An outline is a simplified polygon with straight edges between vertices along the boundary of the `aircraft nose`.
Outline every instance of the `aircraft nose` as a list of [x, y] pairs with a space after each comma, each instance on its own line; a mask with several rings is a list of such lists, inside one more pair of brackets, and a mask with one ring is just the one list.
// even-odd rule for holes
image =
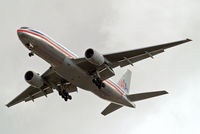
[[25, 44], [29, 43], [29, 35], [24, 31], [26, 30], [21, 28], [17, 30], [17, 34], [22, 43]]
[[23, 33], [24, 32], [20, 30], [22, 29], [18, 29], [17, 32], [18, 36], [20, 37]]
[[25, 35], [25, 34], [24, 30], [28, 30], [30, 28], [28, 27], [20, 27], [17, 31], [17, 33], [19, 37], [23, 35]]
[[19, 27], [21, 28], [17, 29], [17, 34], [20, 39], [22, 39], [27, 38], [27, 40], [30, 36], [28, 32], [30, 29], [29, 27]]

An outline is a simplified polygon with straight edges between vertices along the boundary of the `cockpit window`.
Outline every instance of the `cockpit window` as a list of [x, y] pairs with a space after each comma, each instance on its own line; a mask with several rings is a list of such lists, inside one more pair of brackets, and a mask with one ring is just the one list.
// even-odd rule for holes
[[22, 27], [19, 29], [28, 29], [30, 27]]

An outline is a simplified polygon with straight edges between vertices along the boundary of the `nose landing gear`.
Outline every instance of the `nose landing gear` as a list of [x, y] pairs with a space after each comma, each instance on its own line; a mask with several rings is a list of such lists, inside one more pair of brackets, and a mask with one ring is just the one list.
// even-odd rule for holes
[[28, 54], [30, 58], [31, 57], [35, 55], [33, 54], [35, 53], [31, 52]]
[[29, 57], [35, 56], [34, 55], [34, 54], [31, 50], [34, 48], [32, 44], [30, 43], [28, 43], [24, 45], [31, 51], [28, 55], [29, 55]]

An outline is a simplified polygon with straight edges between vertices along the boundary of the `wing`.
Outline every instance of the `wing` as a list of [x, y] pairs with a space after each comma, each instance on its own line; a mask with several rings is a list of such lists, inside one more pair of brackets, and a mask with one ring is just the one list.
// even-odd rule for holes
[[[109, 54], [107, 54], [103, 55], [111, 68], [114, 68], [118, 66], [123, 67], [139, 61], [150, 57], [153, 58], [153, 56], [161, 53], [165, 51], [163, 50], [182, 44], [191, 41], [190, 39], [184, 39], [186, 40], [182, 40], [174, 42], [167, 43], [149, 47], [138, 49], [126, 51]], [[93, 65], [90, 63], [84, 58], [80, 58], [78, 59], [74, 59], [74, 62], [84, 70], [88, 72], [93, 72], [91, 71], [97, 70], [97, 68], [95, 65]], [[98, 68], [104, 68], [104, 66], [99, 66]]]
[[109, 54], [104, 55], [104, 56], [108, 61], [112, 62], [113, 66], [114, 67], [119, 66], [123, 66], [131, 64], [149, 57], [153, 58], [153, 56], [158, 54], [164, 52], [164, 50], [181, 44], [191, 41], [190, 39], [184, 39], [186, 40], [175, 41], [177, 42], [172, 42], [164, 44], [143, 48], [127, 51], [117, 53]]
[[[41, 88], [37, 88], [30, 86], [20, 94], [14, 99], [5, 106], [10, 107], [23, 101], [25, 101], [26, 102], [31, 100], [34, 101], [34, 99], [38, 98], [42, 96], [46, 96], [51, 93], [53, 93], [53, 88], [55, 88], [55, 87], [51, 85], [57, 85], [61, 83], [67, 83], [67, 81], [58, 75], [57, 76], [56, 72], [51, 68], [49, 69], [41, 76], [48, 84], [46, 84], [42, 87]], [[68, 90], [68, 92], [72, 92], [77, 91], [77, 88], [68, 88], [72, 90]]]

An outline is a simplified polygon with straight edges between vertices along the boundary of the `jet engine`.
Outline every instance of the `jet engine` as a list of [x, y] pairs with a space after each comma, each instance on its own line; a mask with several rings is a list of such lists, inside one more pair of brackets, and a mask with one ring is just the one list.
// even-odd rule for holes
[[44, 82], [40, 75], [32, 71], [29, 71], [25, 73], [25, 78], [26, 82], [30, 84], [32, 86], [37, 88], [41, 88], [44, 84]]
[[102, 55], [96, 51], [90, 48], [86, 50], [85, 55], [86, 59], [91, 63], [97, 66], [99, 66], [103, 64], [105, 60], [103, 56], [104, 55]]

